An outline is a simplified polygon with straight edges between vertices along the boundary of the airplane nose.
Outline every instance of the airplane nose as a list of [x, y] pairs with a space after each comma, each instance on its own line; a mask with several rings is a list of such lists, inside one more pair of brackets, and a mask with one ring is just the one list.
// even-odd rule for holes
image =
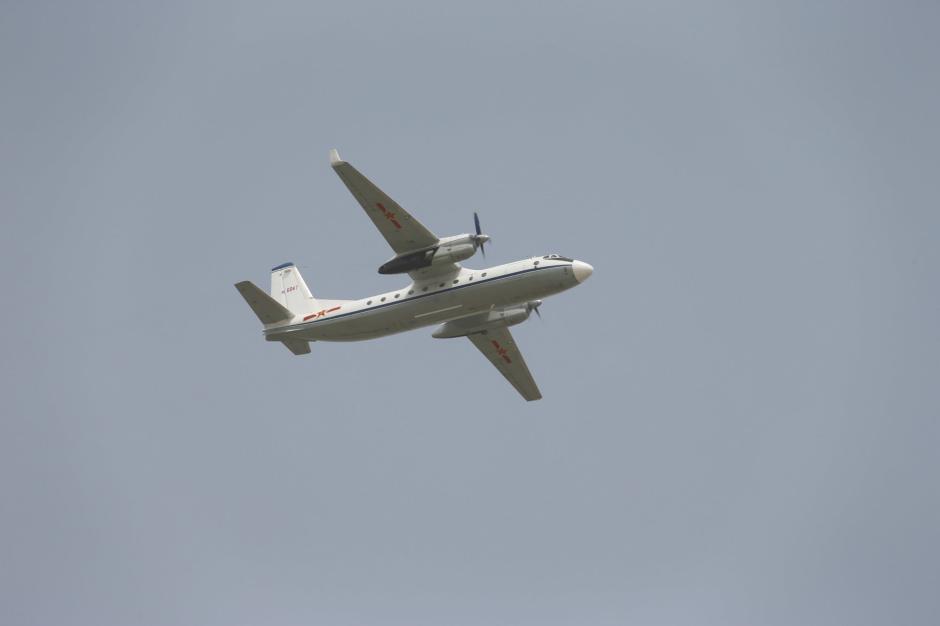
[[593, 268], [590, 264], [580, 261], [573, 261], [573, 272], [578, 283], [583, 283], [593, 272]]

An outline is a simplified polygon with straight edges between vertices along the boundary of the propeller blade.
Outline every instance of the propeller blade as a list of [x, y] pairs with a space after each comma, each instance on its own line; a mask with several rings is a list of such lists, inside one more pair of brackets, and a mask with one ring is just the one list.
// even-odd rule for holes
[[485, 242], [489, 240], [488, 236], [483, 234], [481, 228], [479, 217], [477, 212], [474, 212], [474, 220], [476, 236], [474, 239], [476, 244], [479, 248], [484, 258], [485, 258], [485, 248], [484, 246]]
[[542, 319], [541, 316], [540, 312], [537, 306], [535, 309], [534, 307], [534, 312], [536, 313], [540, 320]]

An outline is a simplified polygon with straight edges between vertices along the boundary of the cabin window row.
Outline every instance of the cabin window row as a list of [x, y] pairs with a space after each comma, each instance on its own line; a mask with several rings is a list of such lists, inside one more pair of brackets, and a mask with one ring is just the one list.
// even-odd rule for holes
[[[422, 292], [427, 292], [430, 286], [425, 286], [422, 288]], [[371, 306], [373, 304], [373, 300], [368, 300], [366, 303], [367, 306]], [[452, 284], [456, 285], [460, 283], [459, 279], [455, 279]], [[415, 294], [413, 289], [409, 290], [407, 295], [411, 295]], [[396, 299], [400, 298], [401, 293], [397, 293], [393, 296]], [[443, 288], [446, 283], [441, 282], [443, 283], [439, 283], [438, 288]], [[380, 298], [380, 302], [386, 302], [386, 297], [384, 296]], [[472, 275], [468, 277], [468, 282], [474, 280]], [[485, 272], [481, 274], [481, 277], [486, 277], [487, 273]]]

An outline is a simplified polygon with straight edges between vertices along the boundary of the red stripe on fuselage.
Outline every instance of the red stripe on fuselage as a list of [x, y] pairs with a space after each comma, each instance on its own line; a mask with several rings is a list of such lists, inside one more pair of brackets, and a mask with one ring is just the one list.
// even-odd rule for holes
[[308, 315], [303, 318], [303, 322], [313, 318], [318, 318], [323, 317], [327, 314], [341, 309], [341, 306], [337, 306], [327, 310], [321, 310], [315, 313]]

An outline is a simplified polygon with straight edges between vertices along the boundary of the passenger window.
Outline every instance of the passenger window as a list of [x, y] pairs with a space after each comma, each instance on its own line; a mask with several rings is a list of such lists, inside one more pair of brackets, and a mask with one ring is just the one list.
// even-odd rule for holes
[[443, 288], [445, 284], [445, 282], [444, 284], [443, 282], [439, 284], [439, 288]]
[[482, 274], [482, 277], [486, 277], [487, 275], [486, 271], [485, 273], [484, 271]]
[[370, 305], [372, 304], [372, 300], [370, 300], [365, 304]]
[[427, 292], [428, 288], [428, 286], [426, 286], [422, 288], [423, 293], [424, 292]]
[[394, 298], [395, 297], [397, 300], [400, 296], [400, 294], [395, 294]]
[[453, 282], [454, 285], [455, 283], [455, 285], [459, 283], [459, 279], [455, 279]]
[[383, 302], [387, 299], [384, 297], [382, 297], [381, 300]]
[[409, 290], [408, 295], [412, 295], [414, 292], [413, 290]]

